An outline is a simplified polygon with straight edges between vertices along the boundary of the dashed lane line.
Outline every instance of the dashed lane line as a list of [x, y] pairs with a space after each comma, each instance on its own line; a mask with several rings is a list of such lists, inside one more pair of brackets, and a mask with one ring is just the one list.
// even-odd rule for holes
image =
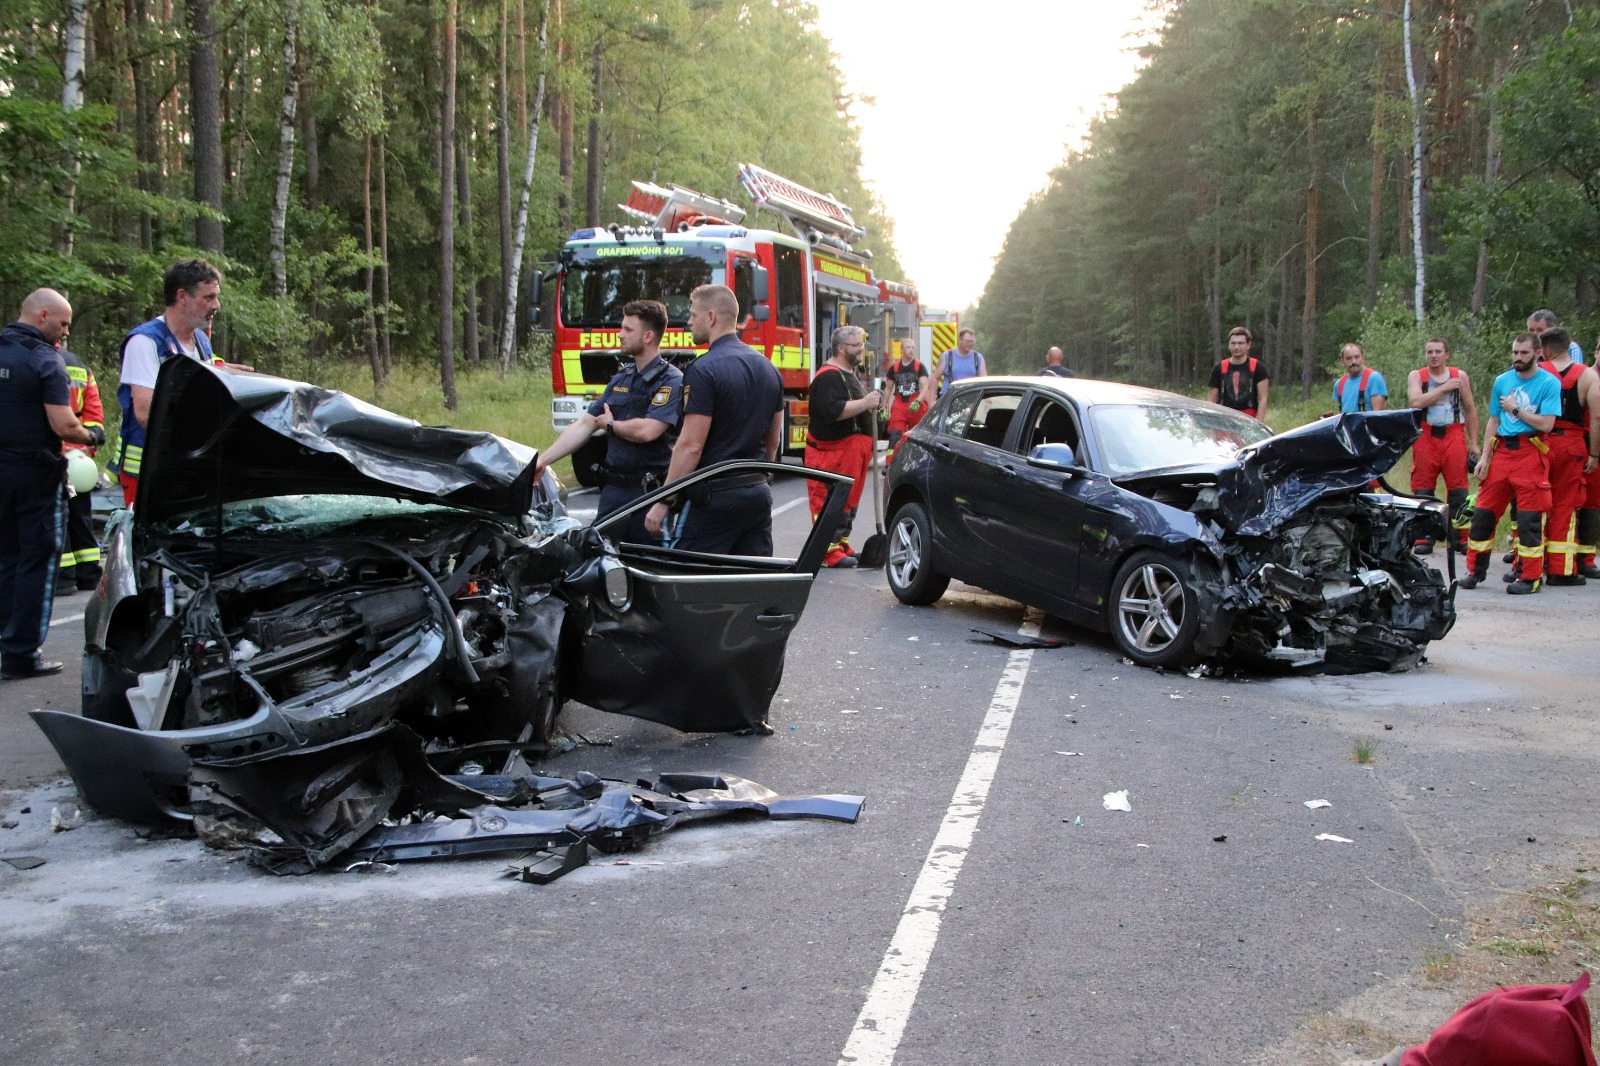
[[[940, 931], [943, 916], [970, 847], [1002, 754], [1032, 657], [1032, 649], [1012, 650], [953, 796], [853, 1030], [838, 1060], [838, 1066], [889, 1066], [894, 1060]], [[1038, 636], [1042, 614], [1030, 608], [1018, 632], [1027, 636]]]

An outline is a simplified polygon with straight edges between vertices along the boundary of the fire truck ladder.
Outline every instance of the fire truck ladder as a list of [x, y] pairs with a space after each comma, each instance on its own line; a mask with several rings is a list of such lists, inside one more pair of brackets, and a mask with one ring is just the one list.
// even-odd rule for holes
[[822, 238], [833, 238], [821, 242], [850, 252], [849, 242], [865, 237], [866, 231], [855, 223], [851, 209], [831, 196], [813, 190], [753, 164], [740, 164], [738, 178], [757, 208], [766, 208], [785, 220], [798, 236], [815, 244]]
[[697, 223], [739, 224], [745, 216], [745, 210], [726, 200], [702, 194], [674, 183], [665, 189], [652, 183], [635, 180], [627, 202], [617, 205], [627, 215], [665, 231], [685, 231]]

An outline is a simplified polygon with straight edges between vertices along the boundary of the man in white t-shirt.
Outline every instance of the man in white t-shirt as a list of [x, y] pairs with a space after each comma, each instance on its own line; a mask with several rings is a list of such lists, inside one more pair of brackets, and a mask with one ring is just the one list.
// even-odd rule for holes
[[251, 370], [249, 365], [227, 363], [212, 353], [209, 336], [212, 322], [220, 307], [220, 272], [202, 258], [175, 262], [164, 274], [165, 313], [129, 331], [121, 348], [120, 377], [117, 395], [122, 414], [118, 446], [111, 464], [123, 488], [125, 505], [134, 505], [152, 396], [161, 363], [179, 354], [228, 369]]

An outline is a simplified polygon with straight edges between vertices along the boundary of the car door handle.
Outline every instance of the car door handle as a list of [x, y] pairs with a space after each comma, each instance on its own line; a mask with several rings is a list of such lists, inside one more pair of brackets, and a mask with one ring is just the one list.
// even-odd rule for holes
[[946, 455], [951, 454], [952, 449], [950, 445], [940, 442], [934, 442], [929, 445], [930, 449], [938, 453]]
[[763, 613], [756, 616], [756, 621], [760, 623], [770, 624], [789, 623], [796, 621], [797, 617], [794, 613]]
[[1019, 476], [1017, 470], [1011, 467], [1000, 464], [997, 468], [999, 474], [1004, 477], [1014, 478]]

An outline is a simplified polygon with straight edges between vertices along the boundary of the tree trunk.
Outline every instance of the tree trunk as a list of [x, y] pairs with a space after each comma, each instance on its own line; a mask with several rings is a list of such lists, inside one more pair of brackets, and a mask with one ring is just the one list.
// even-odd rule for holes
[[280, 112], [280, 139], [277, 182], [269, 235], [269, 258], [273, 275], [274, 295], [280, 298], [287, 296], [287, 283], [285, 241], [286, 221], [294, 156], [296, 103], [298, 93], [297, 60], [298, 10], [294, 2], [286, 6], [282, 61], [284, 81]]
[[[557, 88], [555, 115], [559, 139], [557, 221], [558, 233], [567, 233], [571, 228], [574, 149], [574, 115], [570, 89]], [[557, 35], [557, 48], [556, 63], [558, 71], [563, 73], [567, 70], [568, 46], [565, 32], [562, 0], [554, 0], [554, 6]]]
[[[87, 46], [88, 0], [69, 0], [63, 69], [62, 110], [69, 115], [82, 108]], [[81, 165], [76, 152], [67, 152], [63, 161], [64, 168], [69, 174], [61, 189], [64, 213], [69, 219], [75, 212], [77, 177]], [[62, 224], [56, 229], [55, 250], [63, 256], [72, 256], [75, 232], [70, 224]]]
[[1318, 255], [1317, 237], [1319, 206], [1318, 186], [1314, 183], [1307, 189], [1307, 217], [1305, 235], [1305, 283], [1301, 327], [1302, 334], [1301, 385], [1301, 399], [1309, 398], [1311, 377], [1315, 363], [1315, 341], [1317, 314], [1317, 277]]
[[313, 81], [314, 64], [312, 54], [313, 43], [308, 43], [300, 52], [298, 96], [304, 159], [304, 173], [303, 184], [306, 203], [309, 210], [316, 211], [320, 205], [320, 159], [318, 130], [313, 101], [314, 86]]
[[1211, 290], [1208, 301], [1208, 311], [1210, 323], [1213, 354], [1218, 362], [1225, 351], [1223, 336], [1221, 312], [1222, 264], [1220, 189], [1213, 193], [1214, 230], [1211, 263]]
[[375, 268], [372, 263], [374, 248], [373, 208], [372, 203], [373, 138], [369, 132], [364, 138], [363, 213], [363, 250], [368, 260], [363, 270], [364, 306], [363, 322], [369, 360], [375, 391], [381, 393], [384, 383], [383, 361], [379, 345], [374, 299]]
[[1366, 287], [1364, 310], [1370, 312], [1376, 307], [1381, 259], [1381, 230], [1385, 160], [1383, 148], [1384, 112], [1384, 94], [1381, 88], [1375, 95], [1374, 115], [1371, 132], [1371, 168], [1369, 197], [1368, 238], [1366, 262]]
[[462, 312], [464, 353], [469, 364], [476, 364], [480, 358], [478, 324], [478, 298], [477, 279], [473, 271], [474, 257], [472, 253], [473, 232], [471, 198], [470, 162], [465, 142], [457, 149], [457, 193], [459, 200], [459, 227], [465, 247], [463, 253], [467, 268], [468, 281], [464, 288], [465, 305]]
[[1406, 82], [1412, 114], [1411, 233], [1414, 264], [1414, 313], [1417, 324], [1422, 325], [1425, 319], [1426, 269], [1424, 249], [1426, 213], [1424, 197], [1424, 143], [1425, 119], [1421, 88], [1412, 41], [1412, 14], [1413, 0], [1404, 0], [1404, 37]]
[[[1486, 139], [1484, 179], [1486, 188], [1493, 189], [1497, 178], [1500, 162], [1500, 133], [1498, 115], [1497, 94], [1493, 91], [1499, 85], [1504, 73], [1504, 61], [1498, 58], [1493, 65], [1492, 83], [1488, 96], [1490, 104]], [[1481, 324], [1486, 295], [1489, 248], [1487, 238], [1479, 241], [1477, 261], [1470, 308], [1472, 326], [1474, 330]]]
[[511, 148], [509, 99], [510, 89], [508, 39], [510, 0], [501, 0], [498, 58], [496, 151], [499, 234], [501, 267], [499, 282], [502, 288], [511, 271], [512, 245], [512, 221], [510, 155]]
[[383, 374], [386, 381], [392, 369], [392, 334], [389, 310], [391, 302], [390, 289], [390, 271], [386, 151], [386, 136], [380, 136], [378, 147], [380, 274], [380, 303]]
[[586, 226], [595, 227], [600, 225], [600, 202], [601, 198], [600, 177], [600, 118], [602, 110], [601, 96], [603, 67], [603, 51], [600, 42], [595, 43], [592, 54], [591, 87], [592, 96], [587, 134], [586, 183]]
[[[145, 194], [156, 195], [160, 190], [159, 162], [156, 132], [155, 96], [150, 87], [149, 60], [145, 53], [144, 32], [148, 23], [146, 0], [125, 0], [125, 18], [131, 34], [130, 63], [134, 97], [134, 151], [139, 166], [138, 185]], [[153, 251], [155, 236], [154, 220], [148, 210], [141, 208], [137, 210], [137, 237], [141, 248], [146, 252]]]
[[443, 77], [443, 100], [439, 138], [440, 248], [441, 261], [439, 330], [441, 383], [445, 405], [448, 410], [456, 409], [454, 322], [455, 310], [454, 275], [455, 242], [453, 190], [455, 181], [454, 150], [456, 99], [456, 34], [457, 0], [447, 0], [441, 36]]
[[523, 173], [510, 270], [506, 277], [504, 295], [504, 324], [501, 332], [500, 353], [500, 371], [502, 376], [509, 372], [515, 354], [517, 310], [517, 297], [520, 287], [520, 276], [528, 225], [529, 205], [533, 181], [540, 120], [544, 104], [546, 80], [544, 60], [546, 55], [547, 35], [552, 0], [542, 0], [538, 47], [539, 71], [534, 104], [528, 113], [526, 162]]
[[[215, 26], [212, 17], [214, 0], [187, 0], [190, 36], [189, 59], [191, 131], [193, 158], [193, 194], [196, 203], [220, 213], [222, 206], [222, 120]], [[221, 218], [199, 215], [195, 223], [196, 246], [207, 252], [222, 253], [224, 246], [224, 226]]]

